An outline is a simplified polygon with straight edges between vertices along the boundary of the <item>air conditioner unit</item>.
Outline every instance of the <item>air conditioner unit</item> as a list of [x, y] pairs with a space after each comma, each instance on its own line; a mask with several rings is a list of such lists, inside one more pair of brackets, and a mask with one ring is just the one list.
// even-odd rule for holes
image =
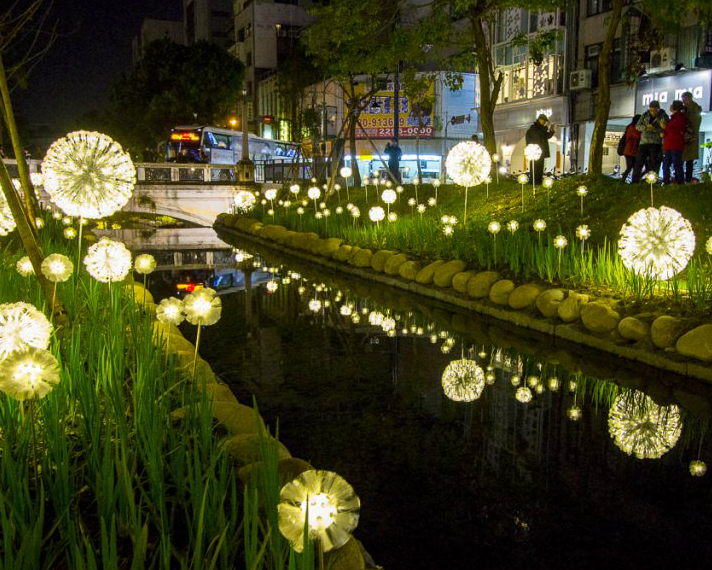
[[570, 77], [569, 86], [570, 90], [578, 90], [587, 89], [591, 88], [592, 84], [592, 71], [588, 69], [583, 69], [574, 71], [570, 72]]
[[649, 73], [656, 73], [670, 70], [674, 68], [675, 54], [674, 48], [662, 48], [664, 49], [651, 51], [649, 69]]

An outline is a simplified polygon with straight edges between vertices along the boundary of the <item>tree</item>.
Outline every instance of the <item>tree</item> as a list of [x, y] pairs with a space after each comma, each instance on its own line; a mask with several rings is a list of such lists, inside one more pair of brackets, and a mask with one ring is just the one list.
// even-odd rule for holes
[[[477, 71], [479, 78], [479, 117], [484, 139], [484, 144], [490, 153], [496, 152], [496, 138], [494, 124], [494, 113], [504, 77], [502, 73], [496, 69], [496, 63], [493, 58], [493, 45], [495, 24], [498, 14], [506, 9], [515, 8], [528, 9], [534, 11], [548, 11], [566, 5], [567, 0], [436, 0], [434, 14], [446, 14], [450, 32], [447, 42], [438, 46], [445, 55], [444, 62], [456, 72]], [[553, 43], [557, 36], [545, 32], [532, 37], [519, 37], [518, 41], [524, 40], [532, 51], [542, 53]], [[451, 85], [456, 88], [459, 82], [456, 73], [450, 77]]]
[[422, 181], [422, 175], [420, 163], [420, 131], [423, 126], [423, 118], [431, 113], [435, 103], [433, 85], [436, 76], [436, 72], [419, 72], [416, 68], [411, 67], [404, 69], [401, 79], [401, 84], [402, 94], [408, 98], [411, 110], [417, 120], [416, 141], [416, 153], [417, 175], [418, 179]]
[[170, 128], [181, 123], [195, 123], [212, 124], [223, 121], [239, 100], [244, 76], [244, 65], [217, 45], [202, 41], [189, 46], [183, 46], [164, 39], [149, 43], [143, 55], [130, 75], [121, 77], [114, 86], [112, 97], [113, 104], [112, 115], [117, 138], [126, 146], [135, 151], [142, 151], [146, 148], [154, 148], [160, 141], [165, 139]]
[[[634, 83], [642, 68], [639, 55], [655, 47], [664, 37], [665, 33], [674, 33], [682, 27], [691, 23], [691, 19], [695, 19], [700, 25], [712, 26], [712, 3], [708, 0], [683, 0], [673, 3], [663, 0], [643, 0], [639, 7], [652, 26], [646, 32], [646, 38], [640, 38], [638, 56], [627, 62], [628, 71], [627, 75], [629, 83]], [[611, 86], [611, 61], [614, 42], [619, 25], [626, 20], [622, 16], [624, 0], [611, 0], [611, 10], [605, 20], [606, 31], [605, 38], [598, 57], [598, 75], [599, 79], [595, 121], [589, 153], [589, 173], [598, 174], [602, 173], [603, 149], [611, 102], [610, 98]]]
[[[352, 165], [356, 165], [356, 133], [360, 115], [381, 87], [380, 79], [393, 73], [400, 60], [414, 62], [424, 60], [423, 47], [428, 40], [415, 32], [415, 28], [405, 28], [400, 25], [402, 8], [408, 4], [398, 1], [384, 3], [380, 0], [333, 0], [329, 3], [315, 6], [311, 12], [315, 19], [302, 35], [306, 53], [312, 57], [323, 75], [336, 81], [343, 95], [345, 107], [345, 128], [349, 141], [349, 149]], [[358, 168], [353, 167], [354, 183], [361, 184]], [[359, 76], [366, 76], [370, 79], [364, 84], [358, 80]]]

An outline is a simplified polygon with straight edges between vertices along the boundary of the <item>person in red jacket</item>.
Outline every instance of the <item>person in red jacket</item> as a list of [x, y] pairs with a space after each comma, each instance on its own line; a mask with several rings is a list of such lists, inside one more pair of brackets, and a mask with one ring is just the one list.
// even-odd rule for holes
[[640, 143], [641, 133], [635, 128], [640, 118], [640, 114], [636, 114], [633, 118], [631, 122], [626, 128], [624, 135], [625, 138], [623, 150], [623, 154], [626, 164], [626, 168], [622, 175], [621, 182], [626, 182], [629, 174], [631, 173], [634, 167], [639, 144]]
[[684, 177], [682, 156], [685, 146], [685, 134], [687, 126], [687, 120], [683, 112], [684, 106], [681, 100], [674, 100], [670, 108], [671, 112], [670, 119], [665, 123], [663, 131], [663, 149], [664, 153], [663, 166], [663, 184], [670, 184], [671, 164], [674, 168], [675, 172], [675, 184], [684, 184]]

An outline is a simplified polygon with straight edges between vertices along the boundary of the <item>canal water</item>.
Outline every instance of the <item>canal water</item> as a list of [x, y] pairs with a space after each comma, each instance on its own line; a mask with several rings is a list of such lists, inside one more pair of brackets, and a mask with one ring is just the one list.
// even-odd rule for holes
[[[151, 289], [158, 300], [203, 284], [217, 289], [224, 303], [221, 321], [202, 330], [201, 353], [245, 404], [255, 397], [262, 414], [292, 453], [319, 468], [338, 472], [353, 486], [362, 501], [361, 518], [356, 534], [377, 562], [387, 570], [501, 568], [709, 568], [712, 561], [712, 474], [693, 478], [689, 462], [701, 459], [712, 466], [708, 430], [710, 387], [575, 346], [563, 344], [424, 299], [327, 272], [246, 243], [210, 242], [211, 258], [222, 264], [184, 269], [170, 263], [182, 256], [162, 254], [169, 268], [153, 275]], [[132, 244], [137, 253], [146, 250], [139, 242]], [[196, 328], [184, 325], [188, 339]]]

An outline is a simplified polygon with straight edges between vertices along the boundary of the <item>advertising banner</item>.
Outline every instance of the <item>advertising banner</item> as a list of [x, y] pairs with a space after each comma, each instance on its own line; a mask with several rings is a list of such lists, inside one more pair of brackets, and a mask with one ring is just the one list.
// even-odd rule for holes
[[701, 106], [703, 113], [710, 110], [712, 87], [712, 70], [676, 73], [672, 75], [639, 79], [636, 85], [635, 113], [642, 113], [647, 110], [650, 102], [656, 100], [660, 102], [661, 108], [667, 112], [671, 103], [675, 100], [680, 100], [684, 92], [688, 91], [692, 93], [694, 100]]

